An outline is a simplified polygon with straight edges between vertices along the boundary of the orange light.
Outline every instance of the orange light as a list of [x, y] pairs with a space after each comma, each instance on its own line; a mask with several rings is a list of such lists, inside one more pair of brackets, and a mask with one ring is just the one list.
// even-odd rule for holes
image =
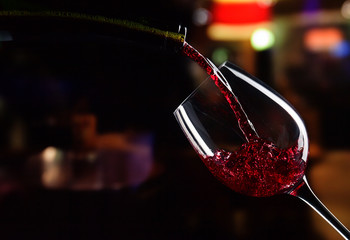
[[336, 48], [343, 40], [343, 35], [341, 31], [337, 28], [332, 27], [330, 28], [318, 28], [312, 29], [306, 32], [304, 36], [304, 44], [305, 46], [308, 50], [317, 52], [324, 51], [330, 51]]
[[208, 28], [207, 33], [209, 38], [213, 40], [220, 41], [231, 41], [235, 40], [240, 41], [249, 40], [254, 31], [259, 28], [265, 28], [269, 29], [271, 27], [269, 22], [262, 22], [264, 23], [251, 24], [247, 24], [243, 25], [239, 24], [234, 25], [232, 24], [211, 24]]

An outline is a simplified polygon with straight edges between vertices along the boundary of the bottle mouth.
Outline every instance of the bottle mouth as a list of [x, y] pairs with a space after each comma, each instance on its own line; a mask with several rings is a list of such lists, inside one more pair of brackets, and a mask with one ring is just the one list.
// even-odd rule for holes
[[182, 42], [183, 42], [182, 46], [184, 46], [186, 41], [187, 33], [187, 28], [181, 25], [179, 25], [178, 32], [179, 35], [180, 33], [181, 41]]

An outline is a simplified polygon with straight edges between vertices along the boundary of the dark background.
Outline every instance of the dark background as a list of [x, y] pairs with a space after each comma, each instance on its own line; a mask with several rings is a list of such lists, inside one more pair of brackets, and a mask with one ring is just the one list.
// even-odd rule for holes
[[[323, 239], [313, 228], [309, 207], [290, 196], [278, 196], [266, 198], [257, 198], [242, 196], [231, 191], [214, 179], [191, 148], [171, 113], [196, 86], [193, 80], [189, 60], [178, 54], [149, 45], [140, 38], [140, 42], [73, 42], [55, 43], [2, 42], [0, 48], [0, 97], [6, 104], [1, 113], [0, 120], [1, 142], [0, 175], [0, 239]], [[119, 189], [102, 188], [98, 189], [71, 189], [69, 184], [55, 188], [47, 188], [40, 183], [41, 169], [28, 163], [29, 158], [49, 146], [54, 146], [64, 151], [81, 150], [75, 141], [70, 116], [89, 114], [97, 119], [97, 134], [132, 131], [141, 133], [148, 132], [153, 136], [154, 168], [150, 178], [136, 186], [126, 186]], [[192, 13], [199, 2], [195, 1], [87, 1], [21, 1], [1, 0], [0, 10], [27, 10], [34, 11], [47, 10], [70, 11], [132, 20], [176, 32], [179, 24], [186, 26], [190, 29], [187, 40], [197, 46], [201, 45], [196, 35], [199, 31], [192, 23]], [[9, 139], [14, 121], [26, 125], [26, 145], [20, 150], [12, 150]], [[57, 124], [51, 125], [47, 123], [48, 117], [53, 118]], [[278, 7], [282, 14], [288, 8]]]

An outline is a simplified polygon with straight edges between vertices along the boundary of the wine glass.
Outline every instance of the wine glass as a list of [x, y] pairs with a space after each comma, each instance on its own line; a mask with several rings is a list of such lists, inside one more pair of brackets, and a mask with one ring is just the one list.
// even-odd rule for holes
[[175, 110], [174, 114], [181, 128], [191, 144], [212, 174], [224, 184], [233, 190], [242, 194], [258, 197], [265, 197], [280, 194], [288, 194], [302, 200], [310, 206], [318, 213], [346, 239], [350, 239], [350, 232], [320, 201], [312, 191], [306, 179], [305, 172], [309, 149], [309, 142], [305, 125], [299, 115], [285, 99], [265, 84], [233, 64], [226, 61], [219, 69], [219, 79], [232, 94], [231, 99], [208, 78]]

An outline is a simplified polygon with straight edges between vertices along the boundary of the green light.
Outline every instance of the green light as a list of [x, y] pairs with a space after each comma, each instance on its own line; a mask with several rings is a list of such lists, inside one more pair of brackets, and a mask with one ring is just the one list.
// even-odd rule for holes
[[213, 62], [217, 65], [221, 65], [223, 63], [228, 60], [229, 56], [229, 50], [225, 48], [218, 48], [214, 50], [212, 54], [212, 58]]
[[270, 48], [274, 45], [275, 41], [275, 38], [273, 34], [270, 30], [261, 28], [254, 31], [251, 37], [251, 44], [253, 48], [257, 51], [260, 51], [265, 50]]

